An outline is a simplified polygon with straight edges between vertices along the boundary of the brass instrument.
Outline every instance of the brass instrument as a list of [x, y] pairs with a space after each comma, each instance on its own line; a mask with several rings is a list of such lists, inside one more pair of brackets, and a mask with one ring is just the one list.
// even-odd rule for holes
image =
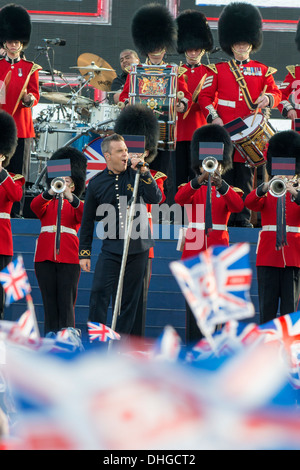
[[204, 159], [202, 163], [202, 166], [205, 171], [212, 174], [217, 170], [218, 166], [218, 161], [215, 157], [211, 156], [209, 156]]
[[51, 188], [56, 194], [60, 194], [64, 192], [66, 188], [66, 183], [63, 177], [55, 177], [51, 182]]
[[287, 183], [293, 184], [293, 185], [297, 190], [299, 187], [299, 182], [297, 177], [292, 178], [294, 179], [289, 180], [288, 178], [284, 177], [276, 177], [278, 178], [273, 178], [269, 183], [269, 187], [268, 192], [275, 197], [280, 197], [284, 195], [286, 193], [287, 189]]

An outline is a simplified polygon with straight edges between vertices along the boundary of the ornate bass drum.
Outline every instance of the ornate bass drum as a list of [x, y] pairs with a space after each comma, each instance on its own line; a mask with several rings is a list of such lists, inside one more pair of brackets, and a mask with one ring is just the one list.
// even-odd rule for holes
[[267, 162], [264, 157], [264, 152], [269, 140], [275, 133], [275, 131], [268, 122], [266, 117], [259, 112], [254, 119], [254, 115], [250, 115], [243, 119], [248, 128], [233, 136], [231, 138], [235, 148], [239, 151], [246, 161], [251, 167], [258, 167], [263, 165]]
[[175, 150], [176, 144], [176, 137], [177, 117], [176, 110], [178, 66], [164, 65], [160, 66], [148, 65], [134, 65], [130, 72], [129, 99], [129, 104], [144, 104], [150, 108], [156, 114], [160, 127], [160, 138], [158, 144], [158, 149], [169, 150]]

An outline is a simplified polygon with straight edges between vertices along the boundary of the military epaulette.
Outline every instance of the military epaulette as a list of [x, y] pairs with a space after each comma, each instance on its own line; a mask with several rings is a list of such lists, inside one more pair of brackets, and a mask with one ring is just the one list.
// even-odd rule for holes
[[233, 190], [237, 193], [241, 193], [241, 197], [244, 193], [245, 192], [241, 189], [237, 187], [232, 187]]
[[215, 64], [206, 64], [206, 67], [213, 71], [213, 72], [217, 74], [218, 72], [217, 68]]
[[189, 183], [183, 183], [179, 185], [178, 188], [178, 189], [185, 186], [185, 185]]
[[187, 71], [187, 69], [181, 66], [179, 66], [178, 69], [178, 77], [180, 77], [186, 73]]
[[265, 75], [265, 77], [267, 77], [277, 72], [277, 69], [272, 67], [268, 67], [267, 71]]
[[158, 171], [153, 175], [152, 175], [154, 179], [154, 180], [158, 180], [158, 179], [162, 178], [166, 179], [168, 177], [165, 174], [159, 171]]
[[25, 177], [24, 176], [20, 174], [14, 174], [12, 177], [13, 181], [16, 181], [21, 179]]
[[291, 66], [286, 66], [287, 71], [291, 74], [293, 78], [296, 78], [295, 70], [296, 66], [294, 65], [289, 65]]
[[39, 70], [42, 70], [42, 67], [39, 65], [33, 62], [32, 61], [33, 65], [31, 71], [32, 75], [35, 71]]

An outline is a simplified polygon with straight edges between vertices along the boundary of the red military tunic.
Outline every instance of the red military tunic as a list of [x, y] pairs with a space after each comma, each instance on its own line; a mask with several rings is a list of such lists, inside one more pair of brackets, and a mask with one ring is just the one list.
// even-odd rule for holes
[[39, 100], [39, 80], [38, 71], [42, 68], [35, 63], [22, 59], [16, 61], [12, 64], [4, 58], [0, 60], [0, 80], [5, 84], [1, 92], [1, 108], [13, 116], [16, 124], [19, 138], [29, 138], [35, 136], [34, 128], [32, 119], [31, 108], [24, 106], [21, 99], [25, 90], [27, 94], [31, 94], [34, 98], [33, 106], [37, 104]]
[[74, 208], [67, 199], [64, 198], [61, 213], [61, 227], [65, 227], [72, 230], [74, 233], [61, 232], [60, 247], [60, 252], [56, 255], [56, 233], [49, 228], [57, 225], [57, 220], [58, 198], [45, 199], [45, 195], [41, 194], [32, 200], [31, 205], [31, 209], [41, 221], [41, 231], [37, 243], [34, 262], [38, 262], [49, 261], [63, 263], [79, 264], [79, 242], [77, 234], [81, 224], [84, 203], [78, 199], [78, 206]]
[[[207, 77], [198, 98], [198, 102], [208, 122], [219, 116], [225, 124], [239, 117], [243, 119], [254, 112], [249, 109], [239, 86], [229, 66], [228, 61], [207, 67], [211, 68], [210, 72]], [[276, 108], [281, 100], [281, 93], [276, 84], [273, 75], [276, 71], [276, 69], [271, 68], [257, 61], [251, 60], [239, 66], [245, 80], [253, 103], [254, 103], [262, 92], [265, 86], [267, 86], [265, 94], [270, 98], [270, 108]], [[244, 162], [245, 160], [239, 152], [235, 150], [234, 157], [234, 161]], [[214, 107], [214, 101], [217, 96], [218, 100]]]
[[[190, 110], [185, 119], [184, 118], [184, 113], [178, 113], [177, 130], [177, 141], [191, 141], [195, 130], [201, 127], [206, 124], [206, 120], [202, 112], [201, 112], [199, 104], [197, 102], [191, 104]], [[181, 67], [187, 69], [183, 76], [186, 82], [189, 91], [192, 95], [197, 87], [199, 83], [204, 75], [209, 73], [209, 69], [207, 69], [205, 65], [200, 65], [196, 67], [189, 67], [186, 63]]]
[[[262, 230], [264, 226], [273, 230], [267, 231], [261, 230], [259, 237], [257, 249], [257, 253], [256, 266], [270, 266], [283, 268], [287, 266], [291, 266], [300, 267], [300, 206], [291, 200], [290, 194], [286, 192], [286, 213], [287, 235], [287, 245], [280, 250], [276, 250], [276, 216], [277, 198], [268, 193], [262, 197], [257, 196], [256, 190], [253, 190], [245, 199], [245, 205], [250, 209], [257, 212], [261, 212], [261, 218]], [[299, 228], [299, 232], [289, 232], [288, 226]]]
[[195, 256], [209, 247], [217, 245], [229, 246], [229, 235], [227, 229], [228, 220], [232, 212], [239, 212], [243, 209], [244, 205], [242, 198], [242, 192], [237, 188], [234, 189], [228, 185], [227, 191], [222, 196], [213, 185], [211, 199], [213, 229], [206, 235], [204, 230], [205, 216], [205, 211], [207, 192], [207, 185], [203, 184], [199, 189], [194, 189], [192, 185], [195, 180], [192, 181], [180, 187], [175, 197], [175, 202], [182, 206], [187, 205], [191, 205], [186, 207], [189, 223], [186, 235], [186, 240], [182, 255], [182, 259], [189, 257]]
[[[300, 66], [298, 65], [286, 66], [289, 73], [286, 76], [284, 80], [280, 85], [279, 88], [282, 94], [282, 99], [278, 106], [278, 109], [285, 118], [288, 111], [295, 108], [297, 114], [297, 118], [300, 118]], [[293, 96], [293, 104], [288, 100], [292, 94]]]
[[23, 176], [10, 174], [4, 169], [0, 173], [0, 241], [1, 239], [0, 248], [0, 255], [13, 256], [13, 243], [11, 226], [10, 215], [13, 203], [21, 200], [23, 192], [22, 186], [25, 184], [25, 180]]

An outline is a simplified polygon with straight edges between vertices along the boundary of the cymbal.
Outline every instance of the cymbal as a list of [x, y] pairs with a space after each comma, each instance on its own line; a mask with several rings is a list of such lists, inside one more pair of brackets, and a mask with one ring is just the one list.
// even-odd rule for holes
[[88, 106], [92, 106], [94, 102], [90, 99], [86, 97], [80, 96], [73, 96], [73, 95], [69, 93], [53, 92], [42, 92], [40, 97], [44, 97], [44, 98], [53, 102], [57, 104], [61, 104], [70, 106], [74, 105], [86, 107]]
[[84, 53], [79, 56], [77, 60], [78, 67], [82, 75], [85, 76], [88, 70], [96, 72], [94, 77], [88, 82], [94, 87], [102, 91], [110, 91], [112, 81], [118, 76], [113, 68], [103, 59], [97, 55], [88, 53]]

